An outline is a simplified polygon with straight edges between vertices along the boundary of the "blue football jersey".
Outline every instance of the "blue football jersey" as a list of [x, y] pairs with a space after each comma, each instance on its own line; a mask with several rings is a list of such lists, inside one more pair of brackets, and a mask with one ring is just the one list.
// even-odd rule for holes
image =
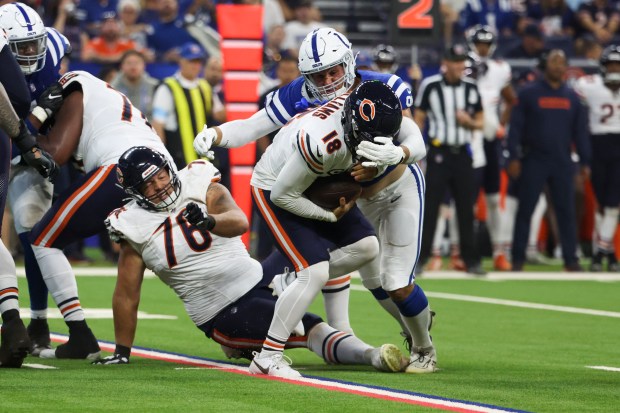
[[[289, 84], [278, 89], [267, 96], [265, 102], [265, 107], [267, 114], [273, 123], [279, 126], [283, 126], [294, 116], [310, 107], [321, 105], [325, 102], [311, 99], [305, 87], [305, 80], [302, 75]], [[362, 81], [378, 80], [388, 85], [400, 99], [401, 105], [404, 109], [412, 107], [413, 99], [411, 91], [405, 82], [398, 75], [387, 74], [371, 71], [361, 70], [357, 72]]]

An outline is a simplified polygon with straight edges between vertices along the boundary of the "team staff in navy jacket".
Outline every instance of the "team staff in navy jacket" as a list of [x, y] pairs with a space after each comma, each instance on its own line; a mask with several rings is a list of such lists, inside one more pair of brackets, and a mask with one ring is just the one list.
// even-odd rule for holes
[[531, 217], [544, 185], [548, 184], [552, 201], [557, 217], [560, 233], [563, 259], [567, 271], [581, 271], [576, 252], [577, 239], [573, 176], [575, 167], [571, 158], [571, 148], [576, 147], [582, 172], [587, 178], [590, 172], [591, 149], [588, 139], [588, 127], [587, 112], [576, 93], [563, 82], [567, 67], [567, 60], [563, 51], [554, 49], [540, 59], [540, 67], [543, 72], [543, 77], [524, 87], [518, 95], [518, 102], [513, 110], [507, 143], [510, 155], [508, 174], [514, 179], [518, 179], [517, 195], [519, 202], [514, 229], [512, 254], [514, 270], [521, 270], [524, 262]]

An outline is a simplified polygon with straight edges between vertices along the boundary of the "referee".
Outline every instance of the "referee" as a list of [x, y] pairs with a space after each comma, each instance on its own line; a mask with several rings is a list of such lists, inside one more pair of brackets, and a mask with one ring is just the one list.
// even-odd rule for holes
[[466, 266], [466, 271], [471, 274], [484, 275], [474, 243], [473, 219], [473, 208], [475, 193], [474, 175], [470, 146], [473, 130], [483, 128], [483, 113], [480, 95], [476, 83], [463, 77], [468, 50], [462, 44], [455, 44], [446, 50], [442, 63], [442, 70], [440, 74], [424, 79], [416, 97], [414, 119], [422, 131], [428, 116], [429, 123], [428, 134], [429, 149], [427, 155], [427, 166], [426, 177], [427, 187], [424, 214], [424, 228], [422, 239], [420, 263], [424, 264], [430, 255], [440, 204], [448, 188], [455, 202], [457, 215], [461, 254]]

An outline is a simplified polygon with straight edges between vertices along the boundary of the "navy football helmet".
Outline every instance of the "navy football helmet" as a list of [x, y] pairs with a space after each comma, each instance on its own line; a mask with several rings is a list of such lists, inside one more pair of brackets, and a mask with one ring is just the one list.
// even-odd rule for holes
[[620, 63], [620, 45], [611, 45], [606, 47], [602, 53], [599, 61], [600, 65], [600, 69], [605, 83], [609, 84], [620, 85], [620, 72], [614, 71], [609, 71], [607, 66], [611, 63]]
[[492, 56], [497, 46], [497, 38], [493, 30], [490, 26], [484, 25], [476, 25], [467, 31], [467, 43], [470, 50], [478, 55], [477, 44], [488, 44], [489, 48], [488, 55], [483, 57], [479, 56], [484, 59], [489, 58]]
[[374, 48], [373, 53], [373, 70], [383, 73], [395, 73], [398, 68], [397, 60], [398, 56], [393, 46], [384, 44], [380, 44]]
[[353, 157], [357, 162], [356, 148], [363, 141], [372, 141], [376, 136], [394, 137], [399, 133], [402, 117], [402, 110], [400, 101], [391, 88], [381, 81], [364, 81], [348, 96], [345, 102], [342, 120], [344, 131], [344, 140]]
[[[153, 149], [143, 146], [139, 146], [128, 149], [120, 158], [117, 165], [117, 175], [118, 185], [126, 191], [140, 206], [150, 210], [161, 211], [167, 210], [174, 205], [180, 194], [181, 184], [176, 173], [169, 160], [161, 153]], [[170, 176], [170, 181], [168, 185], [160, 191], [150, 197], [146, 197], [143, 193], [144, 184], [159, 173], [163, 168], [167, 169]], [[165, 194], [170, 194], [164, 201], [156, 203], [152, 201]]]

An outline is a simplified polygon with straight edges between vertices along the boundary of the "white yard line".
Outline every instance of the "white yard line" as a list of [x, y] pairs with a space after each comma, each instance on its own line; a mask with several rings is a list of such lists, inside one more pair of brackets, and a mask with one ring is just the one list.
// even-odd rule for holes
[[[560, 306], [511, 300], [456, 294], [426, 291], [426, 295], [432, 298], [471, 302], [516, 307], [561, 312], [616, 318], [620, 318], [620, 312], [616, 312], [565, 306]], [[363, 286], [355, 285], [351, 285], [351, 289], [358, 291], [367, 291]]]
[[23, 367], [31, 368], [36, 369], [58, 369], [58, 368], [53, 366], [40, 364], [34, 363], [23, 363], [22, 366]]
[[584, 367], [597, 370], [601, 370], [615, 372], [620, 372], [620, 368], [615, 367], [601, 366], [586, 366]]

